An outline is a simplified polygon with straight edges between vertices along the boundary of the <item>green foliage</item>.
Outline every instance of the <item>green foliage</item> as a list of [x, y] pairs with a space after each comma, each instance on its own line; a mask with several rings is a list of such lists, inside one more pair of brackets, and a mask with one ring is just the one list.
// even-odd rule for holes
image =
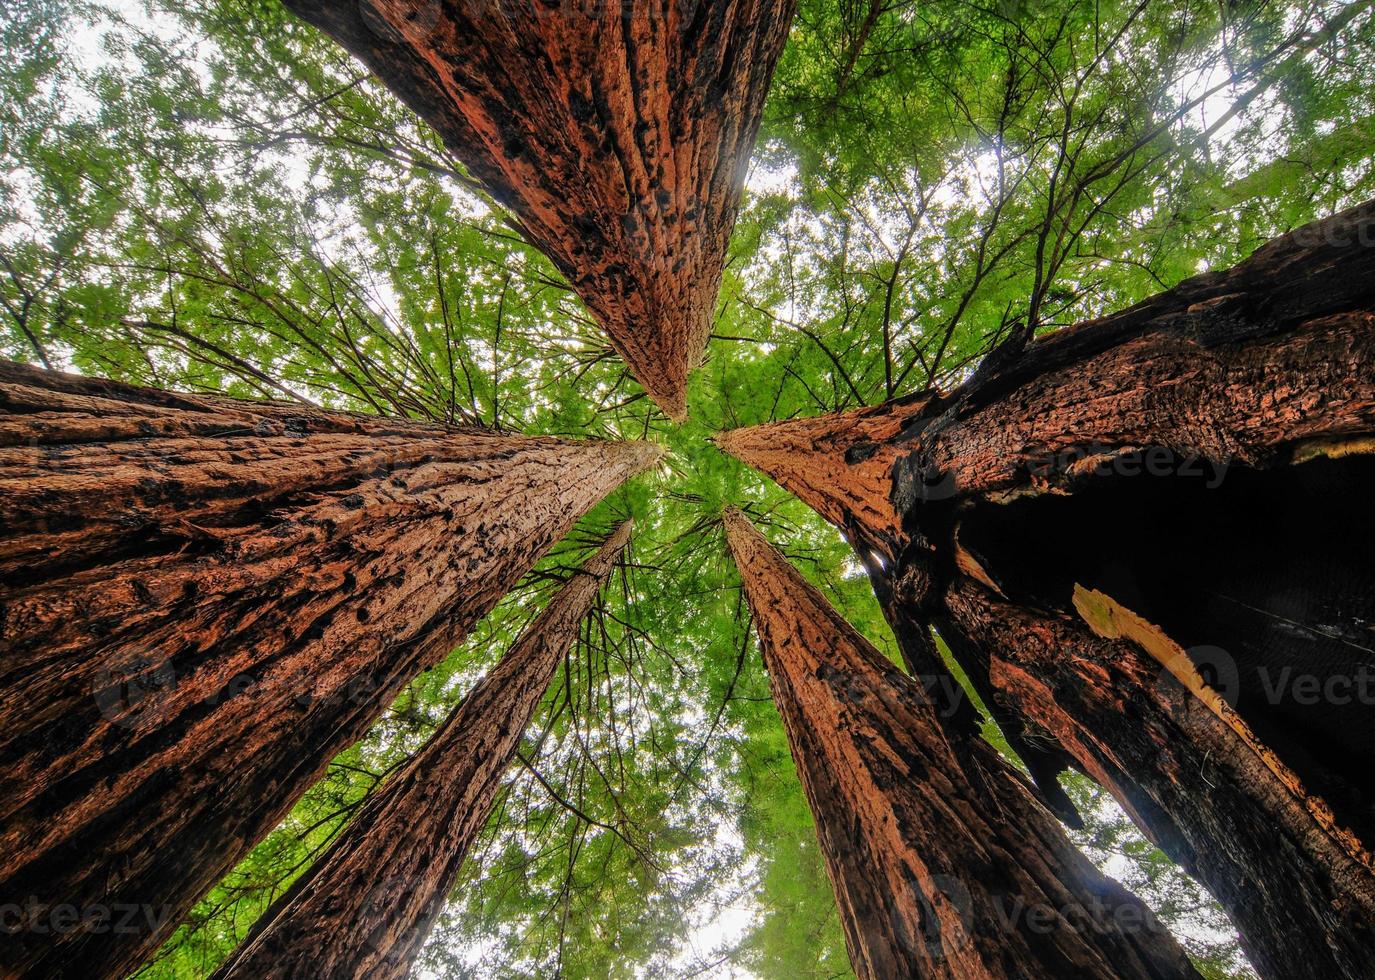
[[[707, 364], [691, 379], [691, 423], [674, 427], [656, 413], [549, 262], [527, 246], [431, 132], [343, 53], [268, 0], [138, 6], [131, 0], [9, 0], [0, 30], [0, 355], [167, 387], [218, 391], [538, 433], [655, 439], [671, 449], [666, 466], [618, 491], [526, 579], [443, 665], [416, 680], [379, 723], [200, 906], [145, 975], [205, 976], [383, 777], [416, 749], [615, 518], [636, 516], [635, 551], [547, 696], [422, 964], [428, 976], [848, 976], [843, 939], [812, 828], [719, 528], [721, 506], [741, 503], [858, 628], [892, 655], [894, 644], [856, 560], [835, 531], [790, 496], [710, 447], [715, 430], [841, 408], [956, 380], [1014, 328], [1046, 331], [1135, 302], [1200, 270], [1232, 264], [1269, 236], [1374, 194], [1375, 104], [1367, 67], [1375, 29], [1368, 2], [805, 0], [779, 68], [722, 289]], [[1160, 909], [1211, 977], [1247, 975], [1218, 910], [1085, 782], [1070, 783], [1090, 821], [1082, 846]]]

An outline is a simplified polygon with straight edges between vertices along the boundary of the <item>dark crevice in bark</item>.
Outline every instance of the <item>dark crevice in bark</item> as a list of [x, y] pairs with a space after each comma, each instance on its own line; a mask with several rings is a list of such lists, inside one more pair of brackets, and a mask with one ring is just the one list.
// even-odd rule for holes
[[1072, 615], [1075, 584], [1101, 591], [1158, 626], [1187, 651], [1204, 674], [1256, 732], [1363, 840], [1375, 841], [1375, 667], [1375, 510], [1368, 499], [1375, 482], [1375, 456], [1322, 459], [1269, 471], [1184, 460], [1163, 450], [1148, 450], [1115, 466], [1136, 476], [1100, 476], [1071, 495], [1021, 499], [1004, 506], [980, 504], [961, 522], [960, 539], [1013, 602]]
[[1005, 706], [990, 678], [990, 664], [978, 646], [966, 636], [949, 616], [933, 615], [933, 625], [962, 669], [1009, 746], [1024, 763], [1040, 800], [1069, 827], [1080, 830], [1085, 823], [1059, 781], [1060, 774], [1075, 765], [1073, 757], [1061, 747], [1049, 733], [1032, 727], [1015, 711]]
[[872, 586], [894, 635], [907, 672], [923, 686], [952, 733], [965, 737], [979, 737], [981, 718], [972, 701], [965, 696], [941, 657], [933, 634], [939, 633], [1010, 746], [1026, 766], [1039, 801], [1069, 826], [1079, 830], [1084, 822], [1058, 780], [1058, 775], [1072, 764], [1071, 757], [1050, 740], [1034, 738], [1014, 714], [1003, 709], [988, 681], [988, 669], [976, 650], [932, 601], [943, 592], [955, 569], [942, 567], [937, 553], [910, 548], [894, 567], [900, 571], [895, 577], [885, 565], [871, 557], [865, 563]]

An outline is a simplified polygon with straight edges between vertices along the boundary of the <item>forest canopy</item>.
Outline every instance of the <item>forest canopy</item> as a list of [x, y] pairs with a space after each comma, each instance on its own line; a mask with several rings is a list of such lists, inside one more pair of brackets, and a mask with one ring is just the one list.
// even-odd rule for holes
[[[416, 679], [379, 722], [204, 901], [140, 977], [205, 977], [232, 951], [261, 912], [339, 832], [369, 793], [417, 749], [615, 522], [635, 517], [631, 556], [602, 596], [534, 718], [485, 830], [420, 961], [424, 976], [850, 976], [834, 899], [721, 527], [722, 508], [738, 504], [862, 634], [896, 660], [897, 647], [857, 557], [837, 531], [791, 495], [712, 446], [716, 431], [856, 407], [960, 383], [997, 345], [1121, 310], [1196, 273], [1235, 265], [1271, 237], [1375, 196], [1375, 89], [1368, 78], [1375, 24], [1370, 2], [802, 0], [771, 87], [702, 367], [690, 378], [688, 422], [674, 424], [646, 396], [566, 281], [430, 129], [344, 50], [271, 0], [142, 3], [132, 0], [10, 0], [0, 24], [0, 356], [160, 388], [271, 399], [524, 434], [651, 440], [668, 448], [664, 464], [614, 493], [549, 554], [442, 665]], [[1251, 977], [1226, 917], [1204, 891], [1142, 838], [1108, 796], [1082, 776], [1063, 777], [1087, 825], [1071, 835], [1096, 863], [1142, 896], [1179, 937], [1205, 977]], [[1012, 755], [991, 721], [985, 737]]]

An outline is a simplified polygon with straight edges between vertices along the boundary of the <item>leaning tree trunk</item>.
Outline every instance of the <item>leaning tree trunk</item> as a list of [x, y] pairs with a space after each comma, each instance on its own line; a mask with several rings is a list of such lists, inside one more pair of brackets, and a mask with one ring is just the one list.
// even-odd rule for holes
[[372, 797], [339, 838], [271, 908], [228, 962], [215, 975], [215, 980], [272, 978], [398, 980], [407, 976], [441, 910], [474, 837], [488, 818], [503, 774], [555, 670], [577, 637], [578, 628], [630, 538], [630, 522], [622, 524], [556, 595], [496, 666], [467, 696], [419, 753]]
[[512, 212], [523, 235], [558, 266], [607, 331], [613, 345], [652, 398], [676, 420], [686, 415], [686, 380], [704, 352], [728, 243], [773, 67], [787, 37], [796, 0], [631, 0], [547, 3], [542, 0], [284, 0], [290, 9], [343, 44], [439, 133], [449, 150]]
[[1375, 908], [1375, 783], [1367, 763], [1375, 744], [1368, 654], [1375, 645], [1375, 517], [1367, 503], [1375, 464], [1375, 206], [1368, 204], [1278, 238], [1232, 270], [1200, 276], [1114, 316], [1051, 334], [1016, 356], [998, 356], [961, 388], [820, 418], [769, 424], [721, 435], [721, 447], [769, 474], [841, 528], [867, 559], [890, 610], [936, 626], [1002, 721], [1010, 721], [1044, 781], [1067, 759], [1111, 790], [1154, 840], [1202, 880], [1230, 913], [1257, 968], [1266, 976], [1367, 976]]
[[0, 946], [0, 975], [123, 977], [166, 938], [192, 904], [281, 819], [334, 755], [359, 738], [411, 677], [437, 663], [581, 514], [659, 454], [652, 446], [517, 437], [276, 405], [158, 392], [0, 363], [0, 738], [0, 902], [24, 907], [23, 923]]
[[727, 537], [742, 576], [780, 713], [812, 812], [856, 973], [863, 980], [903, 977], [956, 978], [1181, 978], [1198, 976], [1179, 947], [1139, 900], [1093, 868], [1011, 767], [980, 737], [952, 733], [915, 679], [892, 666], [829, 605], [737, 510], [726, 513]]

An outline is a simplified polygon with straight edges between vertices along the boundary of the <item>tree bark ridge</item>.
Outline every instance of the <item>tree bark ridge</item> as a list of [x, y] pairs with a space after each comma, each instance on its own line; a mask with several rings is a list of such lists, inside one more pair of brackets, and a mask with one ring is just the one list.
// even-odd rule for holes
[[306, 0], [287, 0], [287, 7], [343, 44], [436, 130], [454, 155], [513, 214], [524, 236], [555, 263], [607, 331], [613, 345], [652, 398], [675, 420], [686, 417], [686, 378], [705, 350], [729, 238], [772, 72], [787, 35], [796, 2], [633, 0], [615, 4], [521, 0], [365, 0], [360, 4]]
[[[40, 909], [0, 949], [0, 970], [80, 978], [124, 976], [156, 948], [193, 904], [281, 819], [337, 753], [361, 736], [407, 682], [442, 659], [582, 513], [661, 454], [655, 446], [512, 436], [273, 405], [160, 393], [0, 364], [0, 514], [0, 649], [0, 899]], [[117, 906], [140, 910], [138, 929], [41, 931], [53, 907], [69, 905], [94, 918]]]
[[838, 902], [853, 966], [861, 980], [897, 977], [1197, 977], [1183, 952], [1138, 899], [1096, 871], [997, 751], [979, 738], [951, 734], [918, 684], [869, 645], [738, 511], [725, 515], [728, 542], [741, 572], [775, 697], [816, 824], [818, 837]]
[[630, 538], [630, 521], [623, 523], [569, 580], [522, 633], [496, 667], [480, 681], [417, 754], [368, 799], [362, 810], [329, 848], [268, 911], [232, 957], [214, 974], [214, 980], [270, 978], [399, 980], [407, 976], [441, 910], [471, 844], [490, 814], [500, 783], [526, 727], [558, 665], [576, 640], [579, 627]]

